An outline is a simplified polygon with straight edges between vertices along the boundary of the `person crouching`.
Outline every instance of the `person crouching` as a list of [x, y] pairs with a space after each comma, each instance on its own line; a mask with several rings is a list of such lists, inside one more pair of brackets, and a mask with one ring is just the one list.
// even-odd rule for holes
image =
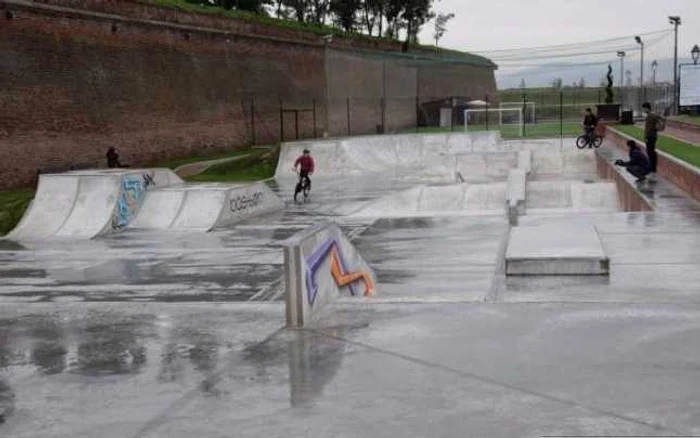
[[627, 143], [629, 154], [629, 161], [617, 160], [614, 165], [625, 167], [629, 173], [633, 175], [637, 179], [636, 182], [640, 184], [646, 181], [646, 177], [651, 171], [650, 164], [648, 158], [641, 150], [634, 140], [629, 140]]

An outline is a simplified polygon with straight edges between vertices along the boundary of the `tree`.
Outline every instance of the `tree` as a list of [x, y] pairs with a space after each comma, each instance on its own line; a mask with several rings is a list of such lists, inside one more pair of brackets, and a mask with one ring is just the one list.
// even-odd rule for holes
[[586, 83], [585, 78], [582, 77], [579, 81], [578, 85], [580, 89], [581, 88], [585, 88], [586, 87]]
[[432, 6], [433, 0], [403, 0], [404, 6], [402, 17], [406, 25], [406, 39], [404, 45], [404, 51], [407, 51], [409, 44], [418, 42], [418, 34], [423, 25], [434, 18], [435, 15], [432, 11]]
[[359, 0], [332, 0], [330, 6], [330, 11], [335, 15], [336, 19], [335, 19], [342, 29], [348, 32], [353, 31], [355, 27], [357, 14], [361, 5]]
[[626, 70], [625, 73], [626, 81], [625, 79], [626, 85], [627, 87], [631, 87], [633, 85], [632, 78], [632, 74], [631, 70]]
[[528, 88], [526, 86], [526, 84], [525, 79], [523, 78], [522, 77], [519, 88], [522, 89]]
[[309, 5], [307, 0], [282, 0], [282, 4], [287, 7], [291, 8], [297, 21], [302, 23], [306, 21], [306, 17]]
[[435, 20], [435, 31], [434, 35], [436, 48], [439, 44], [439, 41], [444, 35], [446, 33], [447, 27], [446, 28], [447, 23], [455, 17], [455, 13], [444, 14], [440, 13], [442, 14], [438, 14]]
[[364, 25], [367, 30], [368, 35], [373, 36], [375, 26], [378, 30], [377, 36], [382, 36], [383, 32], [384, 14], [389, 0], [364, 0], [361, 5], [362, 13], [362, 18], [364, 22]]
[[324, 24], [331, 7], [331, 0], [311, 0], [310, 3], [311, 15], [310, 19], [315, 23], [320, 24]]
[[552, 82], [552, 87], [555, 89], [561, 89], [563, 86], [563, 82], [562, 78], [555, 78]]

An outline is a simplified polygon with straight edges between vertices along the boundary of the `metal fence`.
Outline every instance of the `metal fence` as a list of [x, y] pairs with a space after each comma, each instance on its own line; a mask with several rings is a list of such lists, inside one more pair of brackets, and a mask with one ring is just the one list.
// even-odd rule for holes
[[[350, 97], [330, 100], [303, 99], [270, 101], [252, 99], [241, 102], [242, 114], [237, 123], [247, 144], [257, 145], [318, 138], [422, 132], [450, 132], [484, 130], [500, 130], [505, 137], [536, 137], [573, 136], [579, 134], [585, 110], [590, 107], [595, 112], [605, 100], [605, 88], [587, 88], [583, 89], [533, 89], [500, 91], [497, 95], [377, 98]], [[668, 112], [672, 105], [673, 95], [671, 85], [645, 88], [626, 88], [615, 92], [615, 103], [621, 105], [622, 111], [632, 111], [638, 116], [643, 102], [648, 101], [660, 113]]]

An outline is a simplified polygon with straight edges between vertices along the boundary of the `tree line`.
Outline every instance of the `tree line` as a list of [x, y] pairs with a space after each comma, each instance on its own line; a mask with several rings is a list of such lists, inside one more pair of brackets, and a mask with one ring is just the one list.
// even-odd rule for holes
[[436, 45], [445, 33], [447, 22], [453, 18], [455, 14], [439, 14], [434, 11], [434, 0], [185, 0], [189, 3], [216, 6], [226, 9], [234, 9], [286, 20], [293, 20], [303, 23], [333, 26], [347, 32], [363, 33], [370, 36], [397, 39], [403, 36], [407, 43], [418, 43], [418, 34], [427, 23], [433, 20], [435, 28], [434, 37]]

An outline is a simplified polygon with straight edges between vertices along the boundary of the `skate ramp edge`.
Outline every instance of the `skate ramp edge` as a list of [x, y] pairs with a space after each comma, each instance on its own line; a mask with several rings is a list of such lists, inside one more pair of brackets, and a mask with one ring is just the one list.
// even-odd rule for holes
[[278, 163], [274, 178], [291, 178], [295, 176], [291, 169], [295, 161], [302, 153], [304, 149], [309, 149], [316, 162], [316, 176], [331, 176], [380, 172], [403, 167], [409, 168], [420, 167], [432, 168], [435, 160], [444, 166], [445, 156], [457, 154], [480, 152], [496, 152], [501, 141], [500, 133], [496, 132], [482, 133], [409, 134], [353, 137], [336, 139], [290, 142], [282, 144]]
[[284, 254], [286, 297], [286, 326], [299, 328], [319, 326], [326, 315], [328, 306], [342, 295], [365, 296], [374, 296], [377, 292], [377, 278], [375, 273], [343, 233], [336, 223], [326, 222], [303, 231], [284, 242]]
[[237, 185], [213, 184], [196, 184], [171, 187], [149, 191], [137, 216], [130, 224], [129, 228], [142, 229], [208, 231], [219, 228], [224, 228], [253, 217], [283, 209], [285, 204], [264, 182], [258, 182], [253, 184]]
[[163, 187], [175, 184], [182, 184], [182, 180], [169, 169], [97, 169], [56, 174], [46, 174], [40, 176], [37, 192], [34, 200], [16, 228], [6, 236], [6, 239], [20, 241], [38, 241], [56, 239], [91, 239], [101, 235], [111, 233], [126, 227], [139, 211], [147, 190], [154, 186]]

